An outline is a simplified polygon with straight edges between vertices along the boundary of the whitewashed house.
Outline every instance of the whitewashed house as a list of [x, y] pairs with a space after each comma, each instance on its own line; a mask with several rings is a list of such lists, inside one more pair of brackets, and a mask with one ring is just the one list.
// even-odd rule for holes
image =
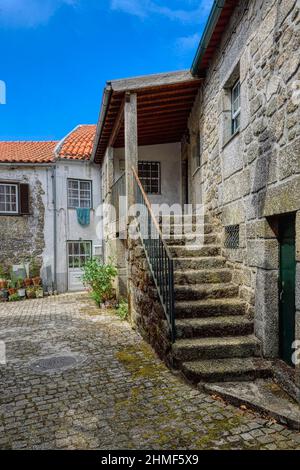
[[[34, 257], [41, 266], [44, 285], [50, 289], [56, 289], [60, 292], [82, 290], [83, 286], [81, 281], [82, 263], [93, 255], [101, 255], [101, 241], [97, 236], [97, 223], [96, 210], [100, 202], [100, 177], [98, 168], [90, 160], [96, 126], [79, 126], [59, 142], [0, 142], [0, 264], [7, 270], [13, 265], [27, 264]], [[85, 220], [79, 220], [78, 209], [83, 209]], [[101, 229], [98, 229], [98, 235], [101, 236]]]

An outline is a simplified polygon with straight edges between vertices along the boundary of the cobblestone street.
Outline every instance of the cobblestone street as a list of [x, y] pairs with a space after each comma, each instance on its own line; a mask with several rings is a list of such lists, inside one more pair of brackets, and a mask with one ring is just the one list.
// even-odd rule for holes
[[[0, 448], [5, 449], [292, 449], [300, 448], [300, 434], [250, 412], [239, 410], [193, 388], [171, 373], [130, 326], [111, 313], [99, 311], [86, 295], [62, 295], [57, 297], [20, 302], [0, 304], [1, 331], [0, 339], [6, 342], [7, 364], [1, 365]], [[69, 356], [77, 359], [74, 366], [67, 365], [59, 371], [38, 369], [35, 360], [55, 356]]]

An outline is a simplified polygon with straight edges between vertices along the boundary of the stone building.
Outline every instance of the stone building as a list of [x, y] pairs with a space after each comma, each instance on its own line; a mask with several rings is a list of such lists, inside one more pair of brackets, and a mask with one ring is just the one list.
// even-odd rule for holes
[[[101, 165], [104, 200], [113, 204], [121, 196], [127, 195], [122, 211], [118, 201], [117, 212], [109, 213], [105, 231], [106, 258], [115, 253], [120, 269], [120, 291], [129, 298], [132, 321], [165, 360], [183, 371], [188, 378], [197, 381], [246, 380], [274, 375], [293, 396], [299, 396], [300, 380], [299, 354], [294, 354], [300, 340], [300, 214], [299, 36], [299, 0], [248, 0], [215, 1], [190, 72], [182, 72], [109, 82], [105, 88], [92, 159]], [[157, 201], [166, 203], [193, 204], [193, 213], [184, 216], [155, 213], [153, 206]], [[130, 211], [131, 205], [138, 202], [145, 208], [137, 218]], [[137, 240], [128, 231], [133, 225], [140, 236]], [[164, 224], [171, 230], [166, 238], [161, 231]]]
[[[96, 211], [100, 201], [100, 180], [98, 168], [90, 162], [90, 158], [95, 132], [95, 126], [79, 126], [60, 142], [0, 142], [0, 264], [5, 270], [10, 270], [12, 265], [25, 265], [33, 259], [40, 265], [45, 288], [56, 289], [60, 292], [71, 290], [81, 290], [83, 286], [81, 280], [82, 271], [81, 266], [82, 262], [93, 255], [101, 255], [101, 228], [96, 229], [99, 222]], [[89, 209], [90, 222], [84, 227], [77, 222], [76, 207], [84, 207]]]

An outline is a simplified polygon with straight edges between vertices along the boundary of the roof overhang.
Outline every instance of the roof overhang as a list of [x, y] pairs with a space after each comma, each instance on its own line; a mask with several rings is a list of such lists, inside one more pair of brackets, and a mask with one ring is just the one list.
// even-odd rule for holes
[[207, 22], [201, 39], [191, 68], [191, 72], [193, 76], [201, 77], [205, 77], [206, 71], [216, 50], [220, 45], [221, 38], [228, 24], [232, 14], [239, 1], [240, 0], [215, 0], [212, 7], [210, 15]]
[[[112, 133], [116, 132], [113, 147], [124, 147], [124, 122], [120, 117], [126, 93], [137, 93], [138, 146], [176, 142], [180, 142], [187, 128], [187, 121], [202, 81], [192, 76], [190, 71], [180, 71], [139, 77], [108, 82], [104, 91], [92, 157], [96, 163], [100, 163], [111, 140]], [[120, 119], [120, 126], [116, 125]]]

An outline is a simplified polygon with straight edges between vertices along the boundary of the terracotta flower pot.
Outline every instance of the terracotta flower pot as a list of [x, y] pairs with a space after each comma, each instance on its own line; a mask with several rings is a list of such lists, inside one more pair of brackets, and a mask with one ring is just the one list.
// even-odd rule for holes
[[5, 289], [7, 286], [7, 281], [5, 280], [0, 280], [0, 289]]
[[25, 286], [27, 287], [31, 285], [32, 283], [32, 279], [30, 278], [25, 278], [24, 281]]
[[17, 291], [17, 289], [15, 288], [9, 288], [8, 291], [9, 295], [12, 295], [16, 293]]
[[32, 278], [33, 285], [35, 286], [39, 286], [41, 283], [41, 278], [39, 277], [36, 277]]

